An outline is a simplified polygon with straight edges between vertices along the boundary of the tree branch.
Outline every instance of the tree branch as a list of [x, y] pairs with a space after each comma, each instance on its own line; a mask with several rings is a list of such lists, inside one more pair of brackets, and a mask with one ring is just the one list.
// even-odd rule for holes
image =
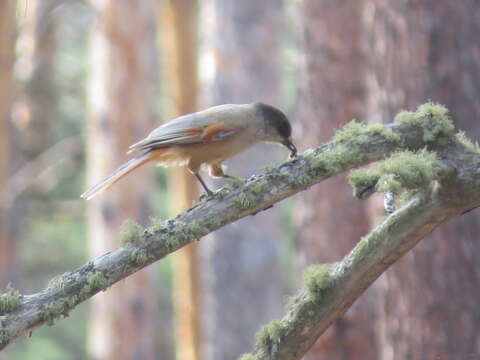
[[10, 341], [45, 323], [51, 324], [62, 315], [66, 316], [75, 306], [122, 279], [188, 244], [225, 225], [248, 215], [257, 213], [292, 195], [341, 172], [382, 159], [392, 153], [402, 149], [418, 150], [426, 147], [438, 153], [438, 180], [429, 185], [388, 218], [368, 236], [340, 263], [315, 270], [309, 278], [306, 289], [300, 293], [285, 318], [266, 327], [259, 338], [253, 358], [266, 359], [295, 359], [302, 355], [328, 325], [344, 311], [378, 275], [442, 221], [464, 211], [480, 205], [480, 174], [476, 171], [480, 158], [477, 152], [468, 150], [464, 143], [453, 136], [453, 127], [433, 104], [428, 104], [428, 111], [424, 108], [399, 119], [398, 123], [365, 126], [354, 122], [337, 133], [333, 141], [314, 150], [307, 151], [298, 157], [239, 184], [222, 189], [175, 218], [156, 224], [145, 230], [134, 224], [125, 229], [122, 236], [124, 245], [87, 263], [76, 270], [53, 279], [44, 291], [31, 295], [23, 295], [10, 291], [0, 297], [0, 349], [8, 345]]
[[415, 245], [447, 217], [446, 212], [431, 194], [423, 194], [415, 197], [393, 215], [389, 217], [366, 237], [362, 238], [354, 249], [339, 263], [310, 266], [305, 275], [306, 287], [289, 302], [286, 315], [280, 320], [276, 320], [261, 329], [258, 335], [254, 354], [243, 355], [242, 359], [300, 359], [324, 331], [349, 308], [352, 304], [387, 268]]

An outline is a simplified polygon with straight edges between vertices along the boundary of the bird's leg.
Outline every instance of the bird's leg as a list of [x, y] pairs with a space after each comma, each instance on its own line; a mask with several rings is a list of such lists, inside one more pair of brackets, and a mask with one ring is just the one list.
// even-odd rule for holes
[[228, 180], [228, 182], [229, 186], [234, 187], [245, 183], [245, 180], [234, 176], [229, 175], [224, 173], [224, 169], [221, 163], [215, 163], [209, 165], [209, 173], [212, 177], [219, 178], [223, 178]]
[[223, 167], [221, 163], [217, 163], [213, 164], [210, 164], [209, 167], [209, 172], [210, 176], [218, 178], [232, 178], [232, 176], [225, 174], [224, 171]]
[[224, 173], [224, 167], [221, 163], [218, 163], [214, 164], [210, 164], [209, 167], [209, 172], [210, 176], [217, 178], [234, 179], [240, 179], [238, 178]]
[[195, 177], [196, 176], [198, 180], [201, 184], [207, 195], [209, 196], [213, 195], [213, 193], [207, 186], [203, 180], [198, 173], [195, 173]]
[[201, 200], [204, 196], [209, 196], [213, 195], [213, 193], [207, 186], [199, 174], [201, 163], [192, 160], [192, 157], [188, 162], [187, 167], [188, 171], [195, 176], [202, 186], [205, 192], [205, 194], [200, 197]]

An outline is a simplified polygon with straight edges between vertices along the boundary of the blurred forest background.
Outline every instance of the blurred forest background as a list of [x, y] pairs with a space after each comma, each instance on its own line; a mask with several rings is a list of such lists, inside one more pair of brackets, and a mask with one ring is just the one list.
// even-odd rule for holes
[[[127, 159], [125, 150], [159, 124], [178, 115], [222, 103], [269, 102], [284, 110], [293, 122], [295, 142], [301, 151], [329, 140], [334, 130], [354, 118], [367, 122], [389, 122], [400, 109], [412, 109], [429, 99], [447, 105], [457, 126], [475, 140], [480, 136], [480, 3], [475, 0], [453, 1], [423, 0], [284, 0], [1, 0], [0, 5], [0, 289], [10, 284], [25, 294], [42, 290], [50, 279], [116, 247], [120, 225], [129, 217], [147, 226], [152, 217], [166, 218], [188, 207], [199, 195], [196, 183], [183, 169], [168, 171], [146, 166], [87, 204], [78, 195]], [[256, 331], [267, 321], [280, 316], [287, 297], [301, 286], [301, 272], [308, 264], [338, 261], [383, 215], [380, 198], [365, 203], [354, 199], [343, 177], [319, 185], [271, 209], [230, 226], [127, 279], [75, 309], [69, 317], [15, 342], [0, 354], [0, 359], [99, 359], [230, 360], [251, 349]], [[382, 276], [316, 344], [304, 358], [324, 360], [369, 359], [480, 359], [480, 274], [479, 211], [474, 211], [441, 227]], [[229, 161], [231, 174], [246, 177], [286, 158], [285, 150], [259, 145]]]

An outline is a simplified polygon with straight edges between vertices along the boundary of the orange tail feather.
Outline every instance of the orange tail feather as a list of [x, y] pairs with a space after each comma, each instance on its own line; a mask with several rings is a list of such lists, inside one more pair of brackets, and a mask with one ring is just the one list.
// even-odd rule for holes
[[150, 161], [156, 157], [153, 151], [147, 151], [145, 153], [130, 160], [121, 166], [116, 170], [109, 176], [84, 192], [80, 197], [89, 200], [95, 196], [102, 191], [108, 188], [122, 178], [140, 166]]

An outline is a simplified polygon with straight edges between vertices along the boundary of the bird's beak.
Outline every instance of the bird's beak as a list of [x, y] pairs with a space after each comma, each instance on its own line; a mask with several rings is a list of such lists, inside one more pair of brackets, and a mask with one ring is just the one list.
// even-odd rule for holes
[[291, 138], [289, 138], [282, 143], [285, 147], [286, 147], [291, 151], [290, 156], [290, 158], [293, 158], [297, 156], [297, 149], [295, 145], [293, 143]]

